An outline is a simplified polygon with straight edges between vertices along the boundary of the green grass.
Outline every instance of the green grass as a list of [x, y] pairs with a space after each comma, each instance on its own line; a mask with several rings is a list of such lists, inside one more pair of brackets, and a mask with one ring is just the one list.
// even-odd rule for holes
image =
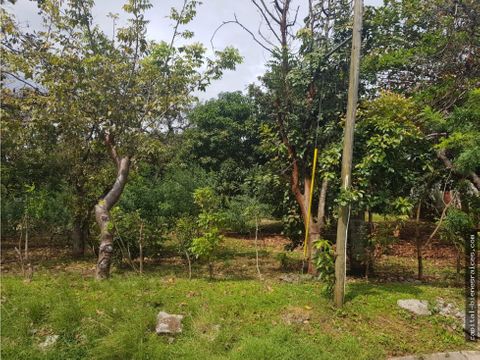
[[[93, 258], [77, 261], [62, 257], [39, 261], [32, 281], [28, 282], [11, 272], [2, 277], [1, 302], [1, 359], [200, 359], [383, 359], [393, 355], [472, 349], [472, 345], [465, 342], [459, 324], [437, 315], [418, 318], [398, 308], [397, 299], [414, 298], [434, 301], [438, 296], [462, 308], [463, 288], [448, 287], [448, 282], [435, 282], [431, 284], [399, 283], [379, 283], [350, 279], [347, 287], [346, 306], [341, 310], [336, 310], [323, 292], [323, 285], [315, 280], [289, 284], [278, 279], [282, 273], [277, 255], [285, 253], [279, 244], [265, 245], [260, 241], [260, 265], [265, 281], [258, 280], [255, 268], [255, 253], [251, 239], [227, 238], [219, 250], [215, 266], [216, 280], [208, 281], [205, 265], [194, 263], [194, 278], [188, 281], [185, 265], [166, 244], [162, 260], [146, 263], [146, 274], [140, 276], [127, 269], [114, 269], [112, 279], [99, 283], [92, 279]], [[156, 315], [160, 310], [185, 315], [183, 333], [174, 337], [156, 335], [154, 331]], [[411, 273], [415, 268], [415, 262], [385, 256], [380, 268]], [[286, 253], [293, 270], [300, 268], [302, 255], [301, 250]], [[48, 335], [60, 335], [57, 343], [51, 348], [41, 349], [40, 345]], [[428, 271], [442, 271], [441, 266], [426, 261]]]
[[[316, 282], [286, 283], [275, 280], [229, 280], [185, 279], [152, 272], [142, 277], [134, 274], [116, 274], [110, 281], [98, 282], [74, 273], [57, 273], [45, 271], [36, 275], [31, 283], [25, 283], [19, 276], [5, 275], [2, 280], [2, 359], [302, 359], [381, 359], [391, 355], [422, 353], [470, 348], [459, 330], [453, 330], [451, 321], [438, 317], [416, 318], [396, 307], [396, 300], [403, 298], [415, 298], [433, 300], [439, 296], [461, 305], [462, 289], [419, 286], [411, 284], [371, 284], [361, 281], [349, 282], [346, 305], [342, 311], [334, 309], [322, 292], [322, 286]], [[154, 333], [155, 317], [159, 310], [185, 315], [183, 332], [170, 343], [168, 336], [158, 336]], [[42, 351], [38, 345], [50, 334], [59, 334], [60, 338], [54, 347]], [[300, 314], [300, 323], [286, 321], [288, 313]]]

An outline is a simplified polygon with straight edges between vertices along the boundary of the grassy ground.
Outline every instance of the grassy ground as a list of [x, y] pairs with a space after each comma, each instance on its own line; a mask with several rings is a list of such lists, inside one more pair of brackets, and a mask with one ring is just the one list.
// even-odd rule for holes
[[[228, 239], [215, 266], [217, 279], [208, 281], [204, 267], [195, 266], [193, 280], [187, 278], [184, 266], [172, 257], [163, 259], [161, 264], [148, 264], [147, 273], [141, 276], [131, 272], [117, 270], [109, 281], [95, 282], [91, 276], [92, 261], [51, 263], [44, 267], [38, 266], [32, 281], [27, 283], [18, 275], [10, 273], [3, 276], [1, 297], [2, 311], [2, 359], [323, 359], [381, 359], [394, 355], [464, 349], [473, 349], [472, 345], [465, 343], [460, 327], [452, 320], [435, 315], [427, 318], [417, 318], [398, 308], [395, 301], [403, 298], [434, 299], [441, 297], [462, 307], [463, 290], [459, 288], [406, 282], [381, 283], [350, 279], [347, 288], [347, 303], [342, 311], [334, 309], [322, 290], [322, 284], [310, 279], [289, 283], [280, 280], [282, 273], [276, 256], [282, 249], [275, 243], [264, 243], [260, 260], [265, 279], [259, 280], [255, 276], [254, 252], [250, 242], [238, 239]], [[158, 336], [154, 333], [155, 317], [160, 310], [185, 315], [183, 333], [174, 337]], [[53, 347], [42, 351], [39, 345], [52, 334], [61, 335]], [[293, 252], [292, 263], [300, 257]]]

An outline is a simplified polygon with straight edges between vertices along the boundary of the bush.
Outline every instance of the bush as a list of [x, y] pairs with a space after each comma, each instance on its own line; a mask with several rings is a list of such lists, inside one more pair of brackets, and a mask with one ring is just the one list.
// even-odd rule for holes
[[454, 245], [457, 249], [456, 264], [456, 271], [457, 283], [460, 279], [461, 263], [461, 256], [464, 252], [464, 248], [465, 240], [474, 225], [471, 217], [467, 213], [455, 208], [449, 208], [440, 229], [440, 237], [444, 240]]
[[288, 256], [288, 254], [284, 252], [280, 252], [274, 257], [279, 261], [280, 265], [280, 269], [283, 271], [299, 270], [299, 261]]
[[282, 217], [282, 223], [283, 227], [282, 234], [286, 236], [291, 242], [288, 246], [289, 249], [293, 249], [303, 243], [304, 237], [304, 225], [300, 215], [295, 208], [291, 207], [293, 208], [288, 209], [288, 213]]
[[184, 257], [188, 264], [189, 272], [189, 278], [191, 278], [191, 258], [193, 254], [191, 249], [192, 247], [193, 240], [198, 237], [198, 227], [195, 217], [186, 215], [178, 219], [176, 223], [175, 230], [175, 235], [177, 247], [180, 255]]
[[220, 202], [217, 196], [211, 188], [206, 187], [197, 189], [194, 194], [194, 199], [201, 211], [198, 216], [197, 223], [199, 235], [193, 239], [190, 249], [193, 254], [198, 258], [202, 258], [208, 262], [210, 277], [213, 277], [212, 259], [217, 248], [223, 237], [220, 233], [219, 227], [222, 221], [222, 216], [218, 211], [218, 207]]
[[226, 228], [227, 228], [233, 232], [240, 234], [247, 234], [251, 229], [249, 222], [249, 220], [244, 211], [245, 209], [245, 205], [244, 196], [237, 196], [228, 200], [226, 208], [224, 212], [224, 219]]
[[143, 218], [142, 218], [140, 210], [126, 212], [116, 205], [111, 212], [111, 216], [113, 220], [114, 232], [114, 240], [117, 248], [121, 250], [116, 252], [115, 258], [117, 262], [122, 262], [122, 260], [131, 260], [139, 256], [139, 243], [141, 234], [143, 245], [143, 252], [144, 256], [151, 256], [158, 255], [161, 249], [164, 239], [162, 229]]
[[316, 269], [318, 273], [318, 278], [326, 284], [324, 289], [326, 293], [331, 294], [333, 290], [335, 278], [334, 250], [334, 249], [328, 240], [320, 239], [314, 243], [315, 252], [314, 257], [314, 262]]
[[21, 226], [25, 226], [25, 219], [27, 218], [29, 232], [43, 233], [57, 233], [66, 231], [71, 225], [72, 216], [69, 204], [69, 194], [62, 189], [54, 191], [45, 188], [39, 189], [33, 185], [26, 186], [24, 191], [19, 194], [2, 194], [2, 235], [10, 234], [13, 235]]
[[441, 238], [451, 243], [460, 248], [463, 248], [464, 240], [469, 233], [474, 227], [473, 222], [470, 216], [466, 213], [460, 210], [461, 209], [450, 208], [447, 212], [446, 216], [441, 226], [441, 233], [440, 231]]
[[207, 185], [210, 181], [206, 172], [200, 168], [194, 166], [187, 168], [176, 167], [167, 170], [163, 176], [157, 176], [151, 173], [153, 170], [149, 168], [142, 169], [129, 180], [119, 205], [127, 212], [139, 210], [142, 218], [152, 223], [159, 224], [173, 230], [176, 224], [176, 220], [183, 215], [198, 215], [198, 209], [194, 201], [193, 194], [196, 189]]

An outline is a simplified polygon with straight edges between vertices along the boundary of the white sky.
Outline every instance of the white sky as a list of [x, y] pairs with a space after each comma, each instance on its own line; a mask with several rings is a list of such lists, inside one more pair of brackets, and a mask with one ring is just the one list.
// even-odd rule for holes
[[[244, 58], [244, 62], [238, 66], [235, 71], [226, 72], [222, 79], [216, 81], [209, 87], [205, 93], [199, 94], [200, 99], [207, 99], [225, 91], [245, 90], [248, 84], [256, 81], [257, 77], [263, 73], [270, 54], [252, 40], [251, 36], [235, 24], [228, 24], [217, 33], [214, 40], [215, 49], [222, 49], [227, 46], [235, 46]], [[202, 0], [203, 4], [199, 6], [197, 16], [187, 28], [195, 33], [194, 40], [202, 43], [211, 51], [210, 39], [216, 28], [224, 21], [233, 19], [233, 13], [237, 15], [239, 21], [256, 34], [261, 18], [250, 0]], [[147, 12], [146, 17], [149, 21], [147, 36], [153, 40], [170, 40], [172, 32], [171, 21], [166, 18], [171, 7], [181, 7], [183, 0], [151, 0], [154, 7]], [[126, 17], [121, 8], [124, 2], [120, 0], [97, 0], [93, 11], [94, 21], [107, 33], [112, 33], [112, 19], [107, 17], [107, 13], [117, 13], [121, 16], [116, 25], [121, 27], [125, 22]], [[38, 29], [41, 23], [37, 12], [36, 1], [24, 0], [18, 0], [16, 4], [4, 6], [14, 14], [22, 26], [27, 26], [32, 29]], [[302, 24], [307, 5], [307, 0], [294, 0], [294, 8], [300, 5], [300, 10], [297, 23]], [[365, 5], [379, 6], [383, 0], [364, 0]], [[264, 34], [269, 33], [265, 29]]]

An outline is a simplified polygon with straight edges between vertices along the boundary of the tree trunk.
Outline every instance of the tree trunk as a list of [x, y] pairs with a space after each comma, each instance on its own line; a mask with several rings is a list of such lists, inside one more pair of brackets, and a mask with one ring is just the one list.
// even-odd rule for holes
[[[447, 156], [444, 149], [439, 151], [437, 151], [437, 156], [444, 164], [447, 169], [450, 169], [459, 172], [454, 167], [452, 162], [451, 161]], [[469, 174], [471, 183], [475, 186], [478, 191], [480, 191], [480, 177], [473, 171], [472, 170]]]
[[188, 250], [185, 250], [186, 259], [187, 259], [189, 275], [189, 279], [193, 278], [192, 277], [192, 271], [191, 260], [189, 255]]
[[321, 238], [322, 232], [324, 227], [325, 221], [326, 198], [328, 187], [328, 179], [324, 178], [322, 181], [319, 197], [317, 212], [317, 221], [315, 222], [312, 221], [311, 228], [312, 229], [309, 238], [309, 257], [308, 268], [307, 270], [309, 274], [316, 275], [317, 271], [313, 261], [314, 251], [313, 246], [314, 242]]
[[25, 232], [24, 251], [24, 259], [27, 263], [28, 264], [29, 257], [28, 254], [29, 240], [28, 225], [29, 227], [28, 221], [28, 217], [26, 214], [25, 216], [24, 224], [25, 228]]
[[309, 235], [307, 241], [307, 273], [312, 275], [316, 275], [317, 273], [316, 268], [313, 261], [314, 251], [313, 246], [314, 242], [318, 240], [319, 236], [319, 230], [320, 230], [318, 222], [310, 221], [310, 228]]
[[96, 269], [96, 279], [99, 280], [107, 279], [110, 274], [110, 270], [113, 252], [113, 225], [110, 219], [110, 209], [116, 204], [120, 197], [127, 181], [130, 167], [130, 159], [128, 156], [120, 158], [117, 153], [112, 139], [107, 135], [105, 142], [109, 148], [110, 154], [117, 166], [117, 177], [115, 183], [105, 197], [99, 201], [95, 207], [95, 215], [97, 223], [100, 229], [100, 242], [98, 258]]
[[320, 237], [325, 224], [326, 202], [326, 198], [328, 187], [328, 179], [324, 178], [322, 181], [321, 189], [319, 197], [319, 200], [317, 214], [317, 221], [319, 225], [319, 235]]
[[307, 241], [306, 248], [306, 269], [304, 269], [308, 274], [315, 275], [316, 273], [316, 269], [313, 262], [313, 243], [318, 240], [319, 232], [319, 223], [314, 221], [312, 214], [308, 215], [309, 207], [311, 180], [310, 178], [305, 178], [304, 183], [304, 195], [297, 198], [297, 203], [298, 201], [302, 211], [302, 216], [305, 228], [306, 230], [307, 221], [310, 221], [308, 235], [306, 241]]
[[368, 277], [373, 273], [374, 266], [375, 252], [375, 244], [372, 240], [373, 236], [374, 236], [375, 228], [373, 221], [373, 214], [371, 210], [369, 208], [368, 213], [368, 242], [366, 259], [365, 272], [365, 277], [368, 281]]
[[140, 228], [139, 241], [139, 270], [140, 274], [143, 274], [144, 257], [143, 252], [143, 229], [144, 225], [142, 221]]
[[213, 273], [213, 264], [210, 258], [208, 261], [208, 263], [209, 279], [212, 280], [214, 276]]
[[423, 268], [422, 241], [420, 237], [420, 222], [421, 206], [421, 202], [420, 202], [417, 207], [415, 225], [415, 237], [417, 256], [418, 269], [417, 276], [418, 280], [422, 280], [423, 278]]
[[259, 265], [259, 261], [258, 242], [259, 222], [257, 216], [256, 218], [255, 216], [255, 242], [256, 260], [256, 267], [259, 278], [261, 279], [262, 277]]
[[88, 220], [80, 218], [75, 219], [74, 223], [74, 227], [72, 233], [72, 253], [73, 257], [78, 258], [83, 257], [85, 252], [85, 247], [89, 234], [88, 224]]
[[363, 212], [351, 215], [350, 224], [348, 231], [350, 241], [348, 245], [349, 253], [350, 274], [364, 277], [366, 272], [367, 256], [367, 234], [365, 221]]

